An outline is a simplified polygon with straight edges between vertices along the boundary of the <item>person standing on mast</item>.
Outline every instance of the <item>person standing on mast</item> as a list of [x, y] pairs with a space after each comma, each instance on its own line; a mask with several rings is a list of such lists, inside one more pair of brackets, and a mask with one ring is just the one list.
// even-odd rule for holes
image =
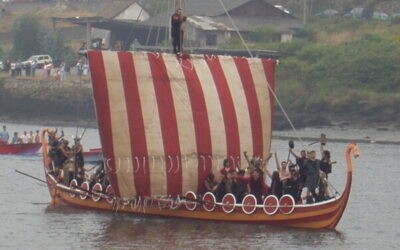
[[172, 40], [173, 52], [176, 54], [180, 54], [181, 52], [183, 40], [183, 31], [181, 27], [182, 23], [186, 21], [187, 17], [183, 15], [183, 10], [180, 8], [178, 8], [171, 18], [171, 34]]

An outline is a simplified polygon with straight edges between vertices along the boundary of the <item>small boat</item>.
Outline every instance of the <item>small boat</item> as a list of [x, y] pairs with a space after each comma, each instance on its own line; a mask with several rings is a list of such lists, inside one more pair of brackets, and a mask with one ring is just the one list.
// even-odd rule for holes
[[358, 156], [359, 150], [356, 144], [349, 144], [346, 150], [347, 168], [347, 181], [343, 192], [327, 200], [310, 204], [297, 204], [290, 195], [284, 195], [279, 199], [273, 194], [266, 195], [260, 204], [253, 194], [246, 195], [241, 202], [237, 202], [234, 194], [228, 193], [219, 201], [212, 192], [205, 192], [204, 182], [209, 173], [220, 174], [221, 159], [230, 159], [239, 168], [247, 164], [240, 152], [246, 150], [250, 155], [264, 159], [270, 153], [275, 92], [275, 68], [278, 62], [273, 59], [207, 55], [181, 55], [140, 52], [88, 51], [94, 96], [105, 168], [110, 184], [74, 180], [65, 185], [52, 175], [52, 160], [49, 156], [45, 129], [42, 133], [44, 166], [45, 174], [53, 205], [67, 205], [92, 210], [101, 210], [147, 216], [157, 216], [217, 221], [278, 225], [302, 228], [334, 229], [340, 220], [348, 202], [351, 190], [353, 166], [351, 155]]
[[85, 162], [92, 163], [98, 163], [103, 161], [103, 157], [101, 148], [92, 148], [88, 151], [85, 151], [84, 150], [83, 155]]
[[38, 152], [42, 145], [41, 143], [22, 143], [20, 144], [0, 144], [0, 154], [34, 154]]

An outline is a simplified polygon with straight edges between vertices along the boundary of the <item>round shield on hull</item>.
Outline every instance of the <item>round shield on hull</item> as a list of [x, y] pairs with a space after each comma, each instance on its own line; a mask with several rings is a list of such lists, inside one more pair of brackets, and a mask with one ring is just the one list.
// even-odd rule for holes
[[242, 209], [245, 214], [251, 214], [255, 212], [257, 203], [257, 200], [255, 196], [251, 194], [247, 194], [243, 199], [242, 204]]
[[[76, 179], [72, 179], [74, 180], [71, 180], [70, 184], [70, 188], [75, 190], [75, 187], [79, 186], [78, 185], [78, 183]], [[71, 192], [68, 194], [72, 197], [75, 197], [76, 196], [75, 192]]]
[[210, 192], [208, 192], [204, 194], [203, 199], [203, 207], [206, 211], [210, 212], [214, 210], [216, 206], [216, 200], [214, 194]]
[[114, 191], [111, 185], [108, 185], [106, 189], [106, 192], [108, 196], [107, 195], [106, 201], [111, 204], [113, 202], [113, 198], [115, 194], [114, 195]]
[[274, 195], [268, 195], [264, 200], [263, 205], [263, 209], [266, 214], [271, 215], [275, 214], [277, 211], [279, 206], [279, 202], [278, 198]]
[[286, 214], [290, 214], [293, 212], [294, 208], [295, 202], [292, 196], [291, 196], [287, 194], [281, 197], [279, 201], [279, 209], [281, 213]]
[[186, 200], [185, 202], [185, 206], [188, 210], [193, 211], [197, 208], [197, 204], [196, 200], [197, 198], [195, 193], [191, 191], [187, 191], [185, 195]]
[[234, 195], [230, 193], [226, 193], [222, 200], [222, 208], [224, 212], [228, 213], [232, 213], [234, 211], [236, 202], [236, 199]]
[[[80, 197], [83, 201], [84, 200], [88, 197], [89, 187], [89, 183], [87, 182], [83, 182], [81, 185], [82, 193], [81, 192]], [[85, 189], [86, 191], [86, 192], [84, 191]]]
[[102, 187], [100, 183], [97, 183], [93, 186], [92, 191], [92, 200], [96, 202], [98, 202], [101, 198]]

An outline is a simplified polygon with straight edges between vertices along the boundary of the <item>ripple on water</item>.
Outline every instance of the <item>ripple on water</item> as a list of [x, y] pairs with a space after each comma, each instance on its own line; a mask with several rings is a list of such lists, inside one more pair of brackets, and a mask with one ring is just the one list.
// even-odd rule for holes
[[[398, 180], [400, 172], [397, 156], [400, 152], [399, 146], [360, 143], [362, 155], [355, 163], [356, 164], [351, 195], [348, 206], [336, 231], [292, 229], [268, 226], [169, 219], [136, 217], [128, 215], [86, 211], [72, 208], [52, 208], [47, 206], [50, 200], [47, 188], [38, 182], [15, 173], [15, 168], [44, 180], [41, 157], [37, 156], [18, 157], [14, 156], [0, 156], [0, 165], [2, 169], [0, 176], [0, 193], [1, 197], [0, 216], [0, 248], [5, 249], [97, 249], [205, 249], [214, 248], [229, 249], [233, 248], [246, 249], [398, 249], [400, 233], [398, 225], [400, 218], [400, 197], [396, 192], [400, 187]], [[344, 150], [347, 144], [328, 141], [327, 148], [331, 150], [334, 159], [338, 161], [329, 177], [332, 184], [341, 192], [344, 186], [345, 170]], [[280, 159], [287, 157], [287, 140], [273, 140], [271, 149], [278, 152]], [[97, 130], [87, 130], [85, 137], [88, 147], [95, 147], [98, 143]], [[340, 135], [337, 130], [330, 131], [312, 130], [317, 134], [322, 133]], [[75, 134], [75, 128], [64, 128], [66, 133]], [[351, 133], [358, 134], [353, 129]]]

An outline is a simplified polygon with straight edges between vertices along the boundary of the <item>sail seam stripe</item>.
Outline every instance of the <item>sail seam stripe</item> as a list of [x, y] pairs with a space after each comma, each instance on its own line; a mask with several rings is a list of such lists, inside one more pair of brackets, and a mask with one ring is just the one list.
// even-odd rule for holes
[[192, 155], [197, 152], [195, 130], [192, 107], [190, 104], [191, 100], [189, 93], [188, 86], [189, 85], [186, 80], [182, 68], [178, 63], [177, 57], [175, 55], [167, 54], [162, 54], [170, 82], [170, 87], [171, 85], [173, 103], [175, 108], [180, 150], [181, 155], [177, 156], [175, 160], [180, 159], [183, 165], [178, 165], [178, 167], [181, 171], [182, 175], [182, 192], [191, 191], [196, 191], [198, 186], [198, 173], [197, 168], [198, 162], [197, 158], [191, 157], [187, 157], [188, 155]]
[[192, 107], [192, 112], [194, 124], [196, 140], [197, 149], [198, 165], [198, 189], [197, 187], [199, 193], [204, 193], [204, 181], [206, 178], [208, 173], [210, 173], [212, 167], [212, 163], [210, 157], [212, 154], [211, 133], [210, 128], [209, 119], [206, 106], [206, 102], [204, 94], [197, 71], [195, 67], [191, 70], [191, 67], [187, 67], [183, 64], [190, 64], [192, 63], [189, 58], [188, 60], [182, 60], [181, 66], [185, 77], [190, 98], [190, 103]]
[[100, 135], [103, 152], [103, 156], [105, 160], [105, 164], [111, 184], [117, 196], [120, 196], [120, 192], [118, 182], [118, 178], [116, 177], [114, 153], [111, 129], [112, 123], [111, 125], [110, 109], [108, 95], [104, 61], [103, 60], [103, 56], [101, 51], [90, 51], [88, 54], [91, 63], [90, 64], [92, 74], [93, 87], [93, 91], [95, 98], [96, 109], [97, 113], [97, 117], [100, 125], [99, 128]]
[[[138, 87], [141, 105], [143, 109], [144, 132], [147, 144], [147, 152], [149, 156], [147, 160], [149, 167], [150, 189], [152, 195], [166, 195], [167, 191], [167, 173], [165, 164], [164, 147], [162, 140], [162, 135], [159, 111], [157, 104], [150, 64], [147, 53], [143, 52], [144, 53], [134, 53], [135, 66], [138, 82]], [[146, 158], [142, 160], [146, 161]]]
[[[213, 57], [213, 58], [206, 56], [205, 59], [207, 63], [212, 74], [213, 79], [216, 86], [221, 105], [225, 128], [227, 149], [227, 157], [234, 158], [240, 157], [240, 143], [238, 126], [237, 115], [235, 110], [233, 101], [225, 75], [218, 57]], [[236, 164], [236, 161], [233, 162]]]
[[[273, 120], [275, 116], [274, 100], [277, 100], [277, 96], [275, 94], [275, 76], [274, 71], [275, 73], [276, 62], [275, 60], [265, 59], [261, 59], [262, 63], [263, 70], [267, 81], [267, 86], [269, 94], [270, 110], [270, 124], [269, 128], [270, 130], [268, 134], [269, 134], [270, 138], [272, 137], [272, 130]], [[271, 139], [269, 139], [269, 149], [271, 146]]]
[[261, 117], [261, 113], [255, 86], [254, 80], [252, 76], [248, 62], [246, 58], [234, 58], [235, 63], [240, 76], [243, 88], [246, 98], [251, 126], [253, 147], [252, 151], [254, 156], [258, 156], [263, 157], [263, 131]]
[[182, 170], [178, 167], [182, 165], [180, 158], [175, 161], [175, 157], [181, 155], [179, 144], [179, 139], [177, 122], [171, 87], [164, 61], [162, 56], [158, 56], [152, 53], [148, 53], [148, 57], [153, 78], [153, 83], [156, 95], [158, 109], [159, 109], [160, 120], [162, 135], [162, 139], [164, 146], [165, 161], [167, 174], [167, 194], [175, 196], [182, 193]]
[[[131, 144], [131, 153], [132, 151], [131, 159], [133, 167], [132, 172], [134, 179], [137, 195], [142, 196], [149, 196], [151, 192], [149, 174], [149, 168], [147, 146], [144, 127], [143, 114], [142, 108], [141, 106], [135, 67], [132, 53], [119, 52], [119, 59], [121, 67], [121, 73], [123, 81], [125, 93], [125, 101], [127, 106], [129, 125], [129, 132]], [[145, 160], [143, 160], [145, 156]]]
[[[125, 101], [125, 97], [123, 81], [121, 73], [121, 66], [118, 57], [118, 53], [114, 53], [106, 50], [103, 54], [103, 59], [106, 65], [105, 72], [107, 83], [108, 95], [110, 110], [111, 125], [111, 130], [113, 142], [114, 155], [116, 162], [116, 173], [118, 180], [119, 188], [121, 197], [133, 197], [136, 193], [136, 189], [134, 183], [133, 166], [131, 158], [130, 160], [132, 154], [130, 137], [125, 135], [129, 132], [128, 110]], [[121, 133], [122, 130], [125, 133]]]

